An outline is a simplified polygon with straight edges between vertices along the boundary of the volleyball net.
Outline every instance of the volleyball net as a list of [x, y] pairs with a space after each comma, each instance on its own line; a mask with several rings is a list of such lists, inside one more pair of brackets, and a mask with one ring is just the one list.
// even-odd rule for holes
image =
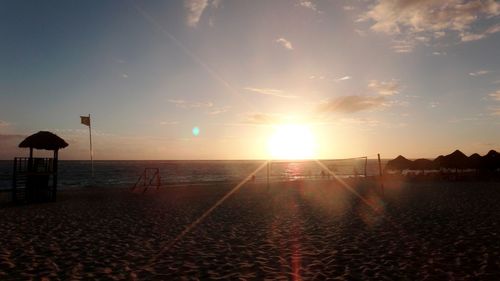
[[[267, 169], [267, 176], [272, 180], [289, 180], [330, 178], [330, 172], [331, 172], [340, 177], [366, 177], [368, 168], [368, 157], [366, 156], [359, 157], [342, 159], [305, 160], [273, 160], [269, 161]], [[322, 164], [321, 166], [318, 162]]]

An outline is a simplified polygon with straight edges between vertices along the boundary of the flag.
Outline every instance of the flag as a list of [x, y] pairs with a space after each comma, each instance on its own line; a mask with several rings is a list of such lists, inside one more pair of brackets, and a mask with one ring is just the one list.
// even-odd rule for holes
[[90, 126], [90, 116], [80, 116], [81, 120], [81, 124], [83, 124], [87, 126]]

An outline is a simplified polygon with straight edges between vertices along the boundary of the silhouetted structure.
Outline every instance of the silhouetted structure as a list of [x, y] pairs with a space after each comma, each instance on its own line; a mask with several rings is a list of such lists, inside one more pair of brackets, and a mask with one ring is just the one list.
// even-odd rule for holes
[[494, 171], [500, 168], [500, 154], [494, 150], [490, 150], [486, 155], [482, 157], [481, 165], [480, 165], [482, 169], [493, 171]]
[[[19, 144], [19, 147], [30, 149], [29, 158], [23, 157], [17, 157], [14, 159], [13, 184], [13, 202], [27, 202], [56, 201], [57, 185], [58, 161], [58, 150], [69, 146], [63, 139], [50, 132], [45, 131], [41, 131], [28, 137]], [[54, 151], [53, 158], [37, 158], [33, 157], [33, 149], [42, 149]]]
[[459, 150], [455, 150], [453, 153], [443, 156], [442, 154], [432, 161], [428, 159], [419, 159], [412, 161], [407, 159], [401, 155], [387, 163], [385, 170], [400, 171], [408, 169], [409, 170], [416, 170], [420, 171], [431, 170], [439, 170], [446, 173], [447, 170], [454, 170], [456, 174], [459, 171], [467, 171], [474, 170], [477, 175], [489, 175], [496, 174], [500, 168], [500, 154], [494, 150], [490, 150], [486, 155], [482, 156], [476, 153], [475, 153], [468, 157]]
[[145, 193], [149, 187], [151, 187], [155, 186], [157, 190], [158, 190], [161, 185], [161, 179], [160, 175], [159, 168], [145, 168], [143, 172], [139, 177], [137, 181], [131, 189], [133, 191], [137, 188], [142, 187], [143, 189], [143, 193]]
[[463, 153], [459, 150], [455, 150], [454, 152], [450, 154], [443, 157], [443, 160], [440, 166], [442, 168], [447, 168], [454, 169], [457, 171], [459, 169], [465, 169], [470, 167], [469, 162], [469, 158]]
[[385, 169], [390, 170], [397, 170], [402, 171], [410, 168], [412, 164], [412, 161], [407, 159], [404, 157], [400, 155], [398, 157], [392, 160], [388, 161], [387, 165], [386, 165]]
[[428, 159], [418, 159], [411, 162], [410, 169], [415, 170], [419, 170], [423, 172], [426, 170], [433, 170], [438, 169], [438, 167], [435, 162]]

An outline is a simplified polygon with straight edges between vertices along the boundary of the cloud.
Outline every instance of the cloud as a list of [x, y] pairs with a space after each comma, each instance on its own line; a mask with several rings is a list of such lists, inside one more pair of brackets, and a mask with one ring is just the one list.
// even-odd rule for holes
[[317, 8], [316, 4], [312, 1], [306, 0], [300, 0], [299, 5], [299, 6], [310, 9], [316, 12], [320, 12]]
[[351, 76], [344, 76], [335, 80], [338, 81], [344, 81], [348, 80], [352, 78]]
[[211, 5], [216, 8], [217, 8], [221, 5], [222, 1], [223, 0], [212, 0], [212, 1]]
[[500, 107], [492, 107], [494, 108], [490, 108], [491, 115], [494, 116], [500, 116]]
[[181, 108], [187, 109], [194, 108], [208, 108], [213, 107], [213, 103], [211, 102], [190, 102], [180, 99], [169, 99], [168, 101], [171, 103], [175, 104], [176, 107]]
[[298, 98], [298, 97], [293, 95], [289, 95], [285, 94], [283, 90], [274, 89], [266, 88], [261, 88], [245, 87], [244, 90], [250, 91], [256, 93], [264, 95], [268, 95], [283, 98]]
[[387, 105], [387, 99], [383, 96], [369, 96], [352, 95], [348, 96], [344, 96], [322, 102], [319, 106], [318, 111], [322, 113], [332, 112], [347, 113], [352, 113], [366, 110], [370, 110], [382, 107]]
[[412, 52], [416, 45], [417, 44], [415, 40], [409, 39], [408, 40], [404, 39], [399, 39], [401, 40], [393, 40], [392, 43], [391, 49], [392, 49], [397, 53], [408, 53]]
[[475, 0], [471, 1], [455, 0], [381, 0], [370, 10], [363, 16], [375, 22], [370, 28], [375, 31], [391, 34], [401, 33], [405, 29], [416, 32], [425, 31], [431, 31], [435, 32], [449, 29], [459, 31], [463, 31], [469, 29], [471, 24], [478, 19], [480, 15], [491, 16], [495, 16], [500, 14], [500, 4], [494, 0]]
[[436, 55], [447, 55], [447, 53], [445, 52], [440, 52], [436, 51], [431, 54]]
[[292, 50], [294, 49], [291, 42], [286, 39], [282, 37], [275, 40], [275, 42], [279, 44], [288, 50]]
[[495, 92], [488, 95], [491, 97], [492, 97], [492, 99], [496, 101], [500, 101], [500, 90], [498, 90]]
[[364, 118], [343, 118], [339, 120], [343, 123], [345, 123], [351, 125], [359, 125], [371, 127], [375, 127], [380, 125], [382, 123], [379, 121], [374, 119]]
[[19, 156], [22, 151], [22, 149], [18, 148], [18, 144], [26, 137], [25, 135], [11, 134], [0, 134], [0, 147], [3, 149], [0, 149], [0, 159], [11, 159], [17, 156]]
[[226, 106], [224, 107], [215, 108], [211, 111], [207, 113], [211, 115], [216, 115], [227, 112], [229, 111], [231, 107], [230, 106]]
[[449, 31], [453, 31], [459, 34], [462, 41], [469, 41], [478, 40], [500, 31], [500, 25], [498, 24], [488, 27], [483, 31], [476, 34], [470, 31], [477, 26], [476, 22], [483, 19], [488, 19], [500, 15], [500, 2], [493, 0], [474, 0], [470, 1], [460, 0], [380, 0], [367, 11], [361, 15], [358, 21], [372, 21], [370, 29], [376, 32], [392, 35], [403, 36], [407, 44], [400, 44], [394, 49], [401, 53], [406, 53], [411, 52], [414, 46], [421, 42], [411, 40], [422, 34], [435, 39], [443, 37]]
[[249, 124], [262, 125], [266, 125], [279, 123], [283, 119], [281, 115], [277, 114], [273, 114], [257, 112], [249, 112], [251, 113], [246, 113], [244, 117], [245, 117], [244, 123]]
[[0, 128], [9, 126], [11, 124], [6, 121], [0, 120]]
[[446, 34], [446, 32], [442, 31], [437, 31], [433, 33], [433, 37], [436, 38], [440, 38], [445, 36]]
[[470, 76], [474, 76], [475, 77], [483, 75], [488, 73], [491, 71], [484, 70], [480, 70], [478, 71], [469, 73]]
[[500, 32], [500, 23], [496, 25], [492, 26], [481, 32], [477, 33], [464, 32], [460, 34], [461, 40], [461, 41], [466, 42], [479, 40], [484, 38], [488, 36], [489, 35], [494, 34], [498, 32]]
[[392, 80], [387, 82], [375, 80], [371, 80], [368, 85], [368, 88], [373, 91], [374, 91], [380, 95], [385, 96], [391, 96], [399, 93], [401, 87], [397, 80]]
[[431, 101], [433, 102], [429, 102], [429, 106], [430, 108], [434, 108], [438, 107], [440, 103], [439, 102]]
[[187, 24], [192, 27], [196, 27], [204, 11], [207, 6], [208, 2], [207, 0], [185, 0], [184, 5], [187, 10]]

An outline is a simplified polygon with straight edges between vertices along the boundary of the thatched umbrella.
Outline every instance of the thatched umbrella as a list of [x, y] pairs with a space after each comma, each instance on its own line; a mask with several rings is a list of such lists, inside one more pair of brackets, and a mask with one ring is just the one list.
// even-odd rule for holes
[[455, 150], [454, 152], [450, 154], [443, 157], [443, 160], [441, 164], [441, 167], [448, 168], [462, 169], [468, 167], [469, 162], [469, 158], [463, 153], [459, 150]]
[[41, 131], [28, 137], [22, 141], [19, 145], [19, 147], [24, 148], [30, 148], [30, 157], [32, 157], [33, 148], [38, 149], [51, 150], [56, 152], [58, 150], [66, 147], [69, 145], [63, 139], [56, 135], [50, 132], [46, 131]]
[[410, 168], [414, 170], [422, 170], [420, 171], [428, 170], [432, 170], [436, 169], [436, 164], [432, 161], [428, 159], [416, 159], [418, 160], [414, 160], [411, 165]]
[[441, 155], [439, 156], [435, 159], [433, 161], [435, 165], [439, 168], [443, 167], [444, 157], [445, 156]]
[[399, 156], [392, 160], [388, 161], [387, 165], [386, 165], [385, 169], [392, 170], [399, 170], [401, 171], [410, 168], [413, 162], [400, 155]]
[[468, 167], [473, 169], [477, 169], [481, 168], [482, 157], [477, 153], [475, 153], [470, 156], [469, 157], [469, 165]]
[[495, 170], [499, 168], [500, 168], [500, 153], [499, 153], [494, 150], [490, 150], [486, 155], [482, 157], [482, 164], [481, 166], [487, 169], [491, 170]]

